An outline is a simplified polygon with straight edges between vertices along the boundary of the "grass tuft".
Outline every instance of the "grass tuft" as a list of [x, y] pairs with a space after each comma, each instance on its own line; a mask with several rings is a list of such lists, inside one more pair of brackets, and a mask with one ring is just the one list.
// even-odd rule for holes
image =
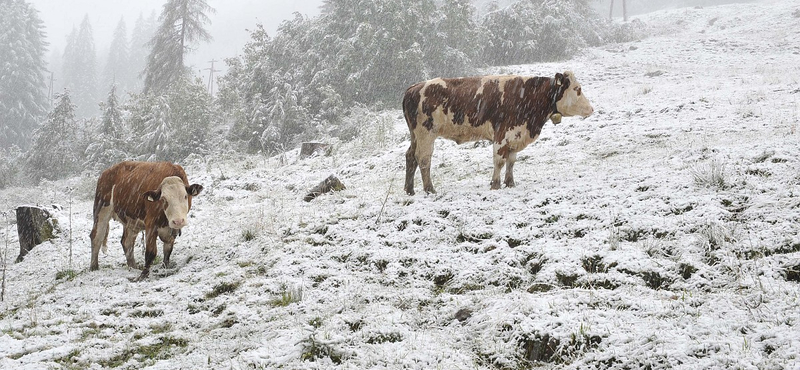
[[289, 289], [288, 287], [284, 286], [279, 296], [271, 301], [272, 306], [277, 307], [284, 307], [288, 306], [293, 303], [300, 302], [303, 297], [303, 292], [302, 287], [298, 287], [294, 289]]
[[696, 185], [703, 187], [715, 188], [719, 190], [723, 190], [732, 187], [725, 169], [725, 164], [715, 160], [711, 160], [707, 165], [697, 165], [689, 169], [694, 179]]
[[210, 292], [206, 293], [205, 298], [208, 299], [212, 299], [220, 295], [230, 293], [236, 290], [241, 284], [241, 282], [236, 282], [230, 283], [224, 282], [215, 286]]

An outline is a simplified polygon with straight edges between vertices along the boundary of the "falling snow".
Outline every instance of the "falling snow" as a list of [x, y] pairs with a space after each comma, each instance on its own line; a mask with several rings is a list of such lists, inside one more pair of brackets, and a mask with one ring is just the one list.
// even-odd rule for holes
[[[437, 140], [431, 169], [437, 195], [406, 196], [402, 189], [408, 134], [399, 109], [369, 114], [372, 127], [351, 143], [337, 143], [330, 155], [299, 159], [297, 150], [272, 158], [231, 154], [190, 158], [184, 163], [190, 182], [203, 184], [206, 190], [194, 200], [190, 220], [171, 255], [177, 266], [156, 268], [143, 284], [127, 281], [139, 272], [127, 269], [119, 240], [122, 228], [113, 222], [108, 255], [100, 255], [100, 271], [89, 272], [91, 215], [95, 176], [81, 176], [31, 187], [0, 190], [0, 204], [4, 210], [23, 203], [60, 204], [61, 238], [35, 247], [21, 263], [7, 265], [4, 301], [0, 302], [0, 367], [11, 369], [70, 368], [267, 368], [512, 369], [532, 367], [618, 369], [798, 369], [800, 349], [800, 159], [798, 121], [800, 114], [800, 39], [796, 38], [800, 0], [669, 10], [640, 17], [656, 34], [642, 41], [584, 50], [577, 58], [557, 63], [502, 67], [485, 72], [542, 75], [573, 69], [596, 110], [588, 119], [566, 118], [560, 126], [546, 125], [539, 140], [518, 155], [514, 188], [490, 191], [491, 149], [485, 146]], [[348, 189], [303, 203], [304, 193], [333, 172]], [[5, 217], [0, 237], [8, 261], [15, 256], [16, 230]]]

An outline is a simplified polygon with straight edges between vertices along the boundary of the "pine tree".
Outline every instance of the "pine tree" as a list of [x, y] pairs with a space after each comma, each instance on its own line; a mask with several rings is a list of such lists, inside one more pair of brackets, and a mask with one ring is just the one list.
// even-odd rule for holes
[[96, 74], [95, 51], [91, 25], [86, 14], [77, 32], [74, 28], [68, 39], [64, 54], [63, 71], [64, 86], [70, 90], [77, 106], [76, 113], [79, 117], [89, 117], [96, 113], [98, 101], [96, 94], [97, 79]]
[[134, 26], [131, 36], [129, 51], [129, 66], [132, 76], [132, 84], [127, 91], [131, 92], [140, 92], [143, 87], [143, 83], [142, 79], [149, 51], [148, 43], [152, 38], [155, 33], [157, 16], [154, 12], [147, 18], [140, 14]]
[[28, 173], [35, 182], [45, 179], [54, 180], [73, 173], [79, 169], [77, 137], [78, 126], [75, 117], [75, 105], [71, 103], [69, 92], [67, 90], [56, 96], [57, 103], [54, 109], [49, 113], [45, 122], [34, 132], [34, 142], [27, 154], [26, 164], [28, 169]]
[[42, 22], [39, 18], [38, 13], [31, 5], [22, 0], [0, 0], [0, 46], [0, 146], [8, 148], [14, 145], [24, 148], [29, 147], [31, 135], [41, 118], [46, 114], [48, 103], [45, 93], [44, 73], [45, 69], [44, 56], [46, 45]]
[[115, 91], [118, 86], [121, 91], [128, 91], [132, 84], [133, 71], [128, 68], [130, 64], [127, 36], [127, 28], [124, 19], [120, 19], [114, 33], [105, 67], [103, 71], [102, 81], [101, 85], [103, 89], [114, 85]]
[[102, 128], [101, 132], [103, 136], [109, 137], [115, 140], [121, 140], [124, 135], [123, 132], [123, 121], [116, 93], [117, 87], [113, 84], [110, 90], [105, 104], [101, 105], [102, 111], [102, 116], [101, 120]]
[[86, 150], [86, 160], [85, 167], [93, 168], [99, 170], [107, 167], [128, 157], [126, 145], [124, 138], [127, 136], [121, 111], [116, 94], [116, 85], [112, 85], [105, 103], [101, 104], [102, 115], [100, 122], [100, 127], [93, 130], [94, 135]]
[[131, 135], [127, 142], [132, 143], [135, 156], [142, 160], [160, 160], [179, 161], [191, 154], [203, 154], [207, 151], [206, 144], [209, 130], [217, 119], [213, 114], [211, 100], [204, 84], [199, 79], [191, 80], [186, 77], [182, 77], [161, 94], [142, 94], [134, 95], [130, 107], [130, 121]]
[[184, 64], [184, 57], [191, 49], [192, 45], [199, 41], [211, 41], [211, 36], [203, 26], [211, 21], [206, 14], [215, 11], [203, 0], [169, 0], [164, 6], [159, 19], [160, 25], [155, 35], [149, 44], [152, 48], [148, 56], [147, 63], [145, 70], [144, 93], [162, 93], [188, 73]]

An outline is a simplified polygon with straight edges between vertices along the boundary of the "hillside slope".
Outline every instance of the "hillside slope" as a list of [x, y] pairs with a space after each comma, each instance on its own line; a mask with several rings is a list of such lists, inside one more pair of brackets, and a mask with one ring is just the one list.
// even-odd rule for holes
[[[432, 173], [438, 194], [406, 196], [402, 190], [408, 134], [398, 110], [365, 116], [361, 136], [353, 142], [336, 145], [331, 155], [298, 160], [296, 151], [274, 158], [229, 154], [185, 162], [190, 181], [204, 184], [206, 191], [195, 199], [190, 222], [171, 254], [176, 266], [156, 268], [145, 283], [129, 283], [139, 272], [126, 269], [120, 244], [121, 226], [113, 224], [108, 255], [101, 255], [99, 271], [87, 272], [90, 257], [91, 201], [96, 175], [0, 192], [3, 210], [25, 203], [61, 204], [62, 238], [36, 247], [21, 263], [8, 266], [5, 301], [0, 303], [0, 369], [70, 368], [231, 369], [258, 368], [515, 369], [533, 367], [611, 369], [794, 369], [800, 366], [800, 159], [798, 123], [800, 112], [800, 0], [667, 11], [641, 17], [657, 34], [643, 41], [588, 50], [576, 59], [560, 63], [503, 67], [488, 72], [545, 75], [574, 69], [597, 113], [588, 119], [566, 118], [560, 126], [546, 125], [540, 140], [519, 154], [515, 188], [490, 191], [491, 153], [487, 146], [437, 141]], [[334, 172], [348, 189], [303, 203], [304, 192]], [[16, 230], [8, 226], [0, 236], [14, 250]]]

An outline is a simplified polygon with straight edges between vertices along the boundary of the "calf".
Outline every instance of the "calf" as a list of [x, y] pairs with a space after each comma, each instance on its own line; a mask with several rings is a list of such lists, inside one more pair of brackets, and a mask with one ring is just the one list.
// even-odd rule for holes
[[135, 238], [141, 231], [145, 230], [145, 266], [137, 281], [146, 278], [157, 252], [156, 237], [160, 238], [163, 243], [164, 264], [168, 265], [175, 238], [180, 234], [180, 230], [188, 224], [187, 214], [191, 207], [192, 198], [202, 192], [203, 186], [196, 184], [189, 185], [185, 172], [181, 166], [166, 162], [139, 162], [127, 161], [116, 164], [105, 170], [98, 179], [93, 211], [94, 224], [90, 236], [92, 244], [91, 270], [98, 270], [98, 256], [101, 246], [106, 250], [110, 219], [113, 218], [123, 224], [123, 233], [121, 242], [129, 267], [135, 268], [134, 247]]
[[435, 139], [440, 136], [460, 143], [479, 140], [491, 140], [493, 144], [494, 170], [490, 185], [491, 189], [500, 189], [500, 170], [506, 165], [505, 182], [506, 187], [514, 187], [513, 170], [516, 154], [538, 138], [545, 123], [550, 119], [556, 124], [560, 122], [561, 116], [580, 116], [587, 117], [593, 113], [593, 109], [572, 72], [568, 71], [562, 74], [558, 73], [553, 77], [494, 76], [436, 79], [421, 82], [411, 86], [406, 92], [403, 99], [403, 111], [411, 135], [411, 143], [406, 155], [406, 172], [405, 191], [410, 195], [414, 195], [414, 174], [419, 166], [424, 190], [428, 193], [435, 193], [430, 176], [431, 158]]

